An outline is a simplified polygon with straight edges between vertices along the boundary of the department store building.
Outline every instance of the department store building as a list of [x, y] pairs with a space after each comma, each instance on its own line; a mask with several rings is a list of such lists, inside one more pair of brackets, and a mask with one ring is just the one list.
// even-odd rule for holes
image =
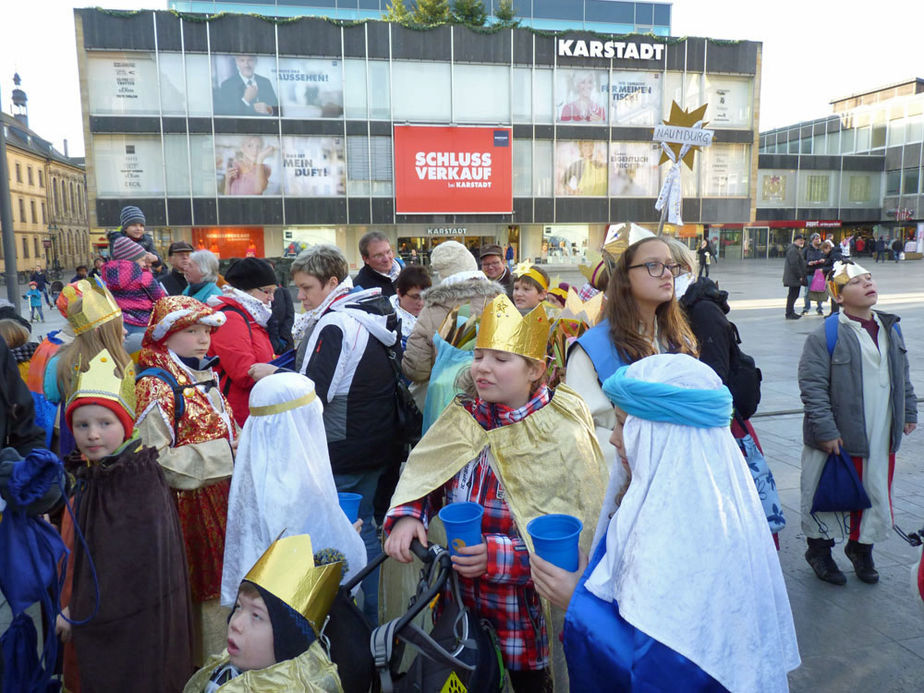
[[[607, 36], [570, 30], [552, 34], [530, 29], [477, 30], [448, 25], [420, 31], [381, 21], [341, 22], [320, 18], [278, 19], [229, 14], [213, 17], [161, 11], [123, 12], [77, 8], [75, 18], [84, 118], [91, 225], [100, 232], [116, 227], [122, 205], [140, 206], [160, 248], [180, 237], [225, 256], [289, 256], [310, 243], [331, 242], [343, 248], [353, 266], [360, 262], [356, 241], [370, 229], [382, 230], [405, 257], [424, 258], [441, 239], [454, 238], [474, 247], [489, 242], [514, 244], [519, 256], [552, 263], [577, 263], [601, 243], [608, 223], [629, 220], [657, 226], [656, 198], [668, 168], [651, 128], [667, 118], [673, 101], [689, 110], [708, 103], [705, 118], [715, 138], [682, 173], [684, 225], [670, 230], [692, 242], [712, 224], [749, 224], [755, 219], [761, 44], [645, 35]], [[740, 230], [722, 241], [730, 257], [740, 256]]]

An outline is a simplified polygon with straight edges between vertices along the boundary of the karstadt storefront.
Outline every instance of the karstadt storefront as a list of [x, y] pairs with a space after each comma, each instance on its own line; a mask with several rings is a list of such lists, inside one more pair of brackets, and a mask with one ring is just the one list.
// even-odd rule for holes
[[420, 31], [385, 22], [339, 23], [318, 18], [281, 20], [243, 15], [183, 15], [165, 11], [114, 12], [79, 8], [75, 12], [92, 226], [102, 232], [116, 226], [122, 205], [139, 205], [159, 246], [179, 237], [224, 256], [287, 256], [312, 243], [329, 242], [341, 246], [354, 266], [359, 262], [357, 240], [371, 228], [385, 232], [405, 259], [425, 261], [432, 246], [450, 237], [474, 247], [489, 242], [514, 245], [518, 257], [553, 263], [578, 263], [601, 244], [608, 223], [629, 220], [656, 226], [660, 214], [653, 207], [668, 169], [651, 129], [667, 118], [673, 101], [688, 111], [708, 103], [705, 118], [715, 137], [683, 172], [682, 236], [695, 237], [709, 224], [747, 223], [755, 218], [758, 92], [761, 58], [760, 43], [634, 36], [606, 37], [576, 31], [553, 35], [521, 28], [482, 32], [451, 24]]

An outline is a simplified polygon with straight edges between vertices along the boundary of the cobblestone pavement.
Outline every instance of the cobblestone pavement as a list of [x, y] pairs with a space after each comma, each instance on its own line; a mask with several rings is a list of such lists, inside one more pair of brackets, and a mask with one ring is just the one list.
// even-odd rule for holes
[[[881, 577], [878, 585], [866, 585], [855, 578], [840, 545], [834, 550], [835, 559], [848, 576], [847, 586], [839, 587], [818, 581], [804, 559], [805, 539], [800, 527], [799, 498], [801, 440], [801, 406], [795, 372], [805, 336], [822, 322], [814, 312], [796, 321], [784, 320], [785, 289], [781, 286], [782, 260], [722, 262], [712, 266], [712, 276], [730, 295], [732, 310], [729, 316], [739, 327], [743, 350], [755, 358], [763, 374], [762, 403], [753, 423], [777, 483], [788, 524], [780, 535], [780, 557], [793, 610], [803, 664], [789, 676], [793, 692], [875, 691], [881, 693], [924, 691], [924, 604], [912, 588], [911, 567], [920, 555], [896, 535], [876, 546], [874, 554]], [[912, 379], [919, 397], [924, 396], [924, 261], [875, 264], [864, 259], [880, 287], [880, 309], [900, 314], [911, 361]], [[908, 532], [924, 527], [924, 427], [906, 438], [898, 454], [893, 490], [895, 522]], [[46, 322], [35, 325], [36, 335], [62, 327], [64, 320], [57, 312], [45, 309]], [[576, 269], [550, 267], [550, 273], [579, 285], [583, 281]], [[0, 632], [8, 622], [8, 611], [0, 610]]]

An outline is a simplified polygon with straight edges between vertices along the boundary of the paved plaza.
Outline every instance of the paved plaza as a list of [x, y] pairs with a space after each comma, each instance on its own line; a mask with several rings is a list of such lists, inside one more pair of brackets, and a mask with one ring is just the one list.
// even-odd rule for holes
[[[881, 577], [878, 585], [867, 585], [856, 579], [840, 545], [834, 550], [835, 559], [848, 576], [847, 586], [839, 587], [818, 581], [804, 559], [805, 540], [800, 528], [799, 491], [801, 441], [801, 405], [795, 374], [805, 336], [823, 322], [814, 312], [796, 321], [783, 320], [785, 291], [781, 284], [782, 260], [722, 262], [712, 267], [712, 277], [730, 294], [731, 318], [739, 327], [743, 350], [754, 357], [763, 373], [763, 399], [757, 416], [752, 420], [776, 480], [788, 524], [782, 532], [780, 557], [794, 614], [803, 664], [789, 676], [793, 692], [842, 691], [910, 692], [924, 690], [924, 604], [912, 588], [911, 569], [919, 554], [896, 535], [876, 546], [874, 554]], [[863, 264], [873, 272], [880, 289], [880, 309], [898, 312], [912, 365], [912, 378], [919, 396], [924, 395], [924, 261], [877, 264], [864, 258]], [[924, 527], [924, 428], [907, 437], [898, 456], [893, 491], [895, 521], [908, 532]], [[64, 321], [56, 312], [46, 310], [46, 323], [36, 325], [36, 334], [60, 327]], [[580, 282], [580, 275], [573, 269], [549, 268], [565, 281]], [[4, 615], [0, 613], [0, 630], [6, 627]]]

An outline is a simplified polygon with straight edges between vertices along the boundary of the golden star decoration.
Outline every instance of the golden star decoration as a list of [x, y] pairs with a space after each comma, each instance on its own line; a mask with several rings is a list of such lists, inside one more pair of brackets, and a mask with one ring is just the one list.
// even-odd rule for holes
[[[692, 111], [687, 111], [683, 109], [674, 101], [672, 105], [669, 119], [661, 122], [665, 125], [679, 127], [692, 127], [704, 117], [708, 104], [704, 104]], [[698, 146], [691, 146], [681, 160], [692, 170], [695, 152], [702, 149]], [[679, 157], [683, 145], [676, 143], [665, 143], [674, 154], [675, 160]], [[663, 150], [658, 165], [672, 160]], [[701, 127], [708, 123], [703, 122]]]

